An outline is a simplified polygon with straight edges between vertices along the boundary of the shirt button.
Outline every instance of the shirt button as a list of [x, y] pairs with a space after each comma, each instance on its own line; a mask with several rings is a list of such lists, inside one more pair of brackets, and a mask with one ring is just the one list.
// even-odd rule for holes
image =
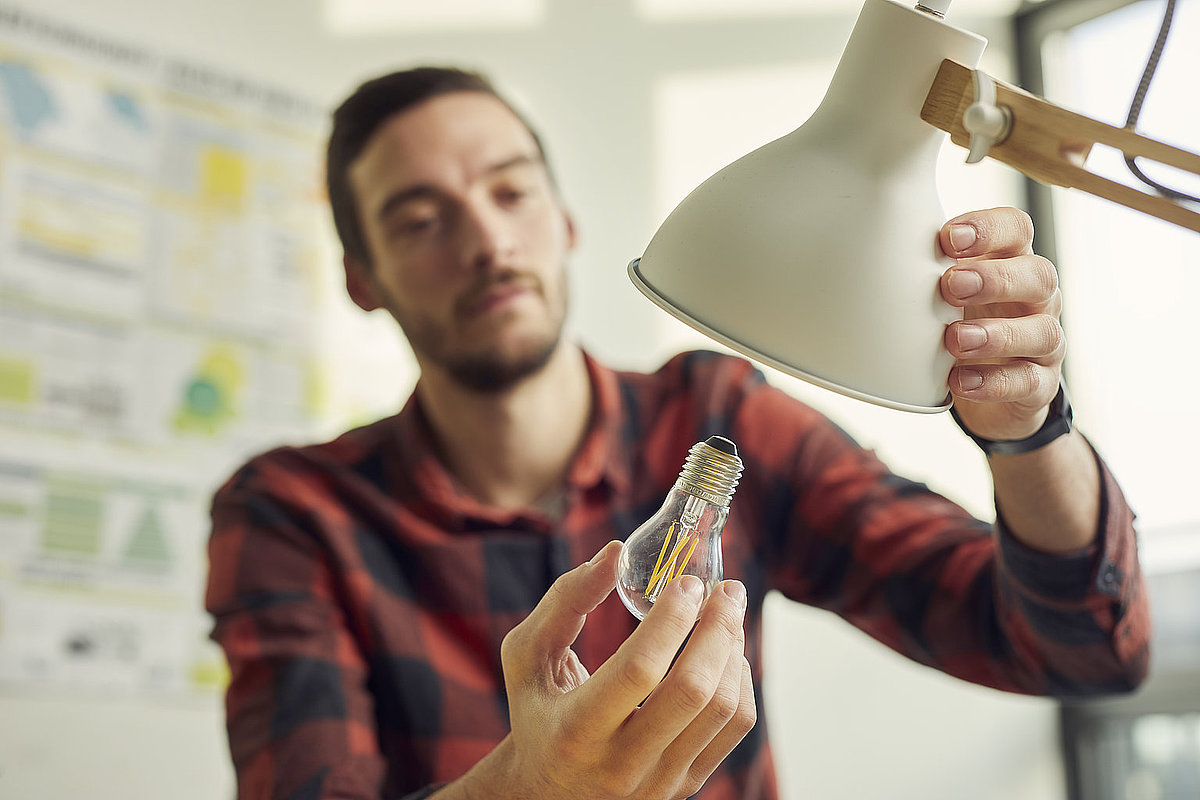
[[1114, 589], [1118, 587], [1120, 582], [1118, 571], [1115, 565], [1108, 563], [1104, 567], [1100, 576], [1100, 580], [1101, 584], [1104, 589]]

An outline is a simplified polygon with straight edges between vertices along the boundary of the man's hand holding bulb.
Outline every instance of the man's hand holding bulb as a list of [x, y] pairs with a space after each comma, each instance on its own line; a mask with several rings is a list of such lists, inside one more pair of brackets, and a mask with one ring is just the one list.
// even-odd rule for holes
[[745, 589], [739, 581], [725, 581], [704, 602], [701, 582], [689, 574], [670, 582], [640, 625], [611, 658], [590, 676], [571, 648], [588, 614], [614, 590], [620, 543], [611, 542], [590, 561], [562, 575], [530, 615], [506, 636], [501, 652], [513, 732], [461, 780], [445, 789], [438, 798], [537, 798], [541, 800], [675, 799], [691, 796], [752, 728], [757, 718], [749, 664], [744, 655]]

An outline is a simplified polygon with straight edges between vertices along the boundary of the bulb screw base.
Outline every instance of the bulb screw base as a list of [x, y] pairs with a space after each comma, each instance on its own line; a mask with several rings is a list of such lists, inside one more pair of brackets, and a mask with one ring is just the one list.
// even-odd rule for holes
[[728, 508], [743, 469], [743, 463], [737, 454], [736, 444], [722, 436], [711, 436], [705, 441], [696, 443], [690, 450], [675, 486], [693, 496], [723, 508]]

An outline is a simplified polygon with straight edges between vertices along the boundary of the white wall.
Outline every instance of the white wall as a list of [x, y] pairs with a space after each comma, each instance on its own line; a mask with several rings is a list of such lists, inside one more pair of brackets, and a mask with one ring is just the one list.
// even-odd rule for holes
[[[326, 27], [324, 6], [316, 0], [39, 0], [25, 8], [165, 53], [232, 71], [330, 105], [365, 77], [425, 60], [463, 63], [487, 69], [526, 106], [548, 139], [550, 153], [582, 228], [582, 245], [571, 267], [575, 293], [575, 329], [591, 351], [622, 366], [649, 367], [687, 343], [706, 344], [653, 308], [627, 283], [625, 264], [640, 252], [661, 215], [658, 203], [678, 189], [656, 159], [665, 145], [655, 119], [656, 82], [673, 76], [769, 73], [794, 69], [819, 77], [831, 72], [859, 8], [856, 0], [816, 3], [808, 16], [785, 3], [772, 16], [653, 25], [635, 18], [633, 0], [547, 0], [548, 16], [541, 27], [335, 34]], [[903, 661], [826, 614], [773, 601], [768, 612], [770, 677], [766, 714], [774, 730], [779, 766], [787, 798], [1012, 798], [1054, 800], [1064, 796], [1052, 704], [973, 688]], [[9, 694], [0, 696], [0, 796], [37, 800], [71, 797], [204, 799], [231, 796], [232, 780], [224, 749], [219, 701], [164, 704], [149, 698]], [[779, 382], [820, 406], [894, 463], [986, 515], [989, 489], [980, 457], [962, 443], [945, 417], [919, 418], [863, 406], [779, 378]], [[385, 412], [399, 400], [413, 379], [406, 353], [386, 324], [339, 312], [331, 343], [355, 343], [356, 354], [334, 380], [359, 383], [372, 364], [392, 363], [390, 378], [362, 389], [370, 401], [355, 413]], [[1016, 201], [1012, 178], [987, 167], [958, 176], [947, 159], [946, 202], [949, 211]], [[963, 7], [955, 21], [992, 38], [988, 68], [1003, 77], [1008, 73], [1004, 27]], [[738, 134], [712, 134], [694, 130], [696, 158], [720, 161], [737, 156]], [[787, 122], [788, 98], [774, 104], [788, 125], [801, 123], [814, 100], [805, 94]], [[780, 120], [758, 119], [763, 128], [750, 145], [784, 132], [766, 129]], [[329, 288], [337, 296], [336, 264], [331, 250]]]

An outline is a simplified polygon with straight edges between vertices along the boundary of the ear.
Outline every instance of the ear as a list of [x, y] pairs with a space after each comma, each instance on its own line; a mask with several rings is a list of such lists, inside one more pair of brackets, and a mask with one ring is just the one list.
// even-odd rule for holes
[[567, 241], [567, 251], [570, 252], [574, 250], [577, 244], [578, 238], [578, 234], [576, 224], [572, 214], [564, 209], [563, 214], [566, 227]]
[[370, 268], [357, 259], [345, 253], [343, 259], [347, 293], [357, 306], [366, 311], [372, 311], [382, 306], [378, 296], [373, 277], [370, 272]]

